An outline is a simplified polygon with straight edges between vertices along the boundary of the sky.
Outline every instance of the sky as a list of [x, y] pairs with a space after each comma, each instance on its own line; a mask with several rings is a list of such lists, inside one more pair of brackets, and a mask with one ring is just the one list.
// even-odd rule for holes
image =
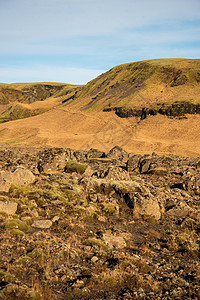
[[117, 65], [129, 62], [158, 58], [200, 58], [200, 0], [67, 0], [0, 0], [0, 83], [25, 82], [39, 82], [43, 81], [62, 82], [77, 84], [84, 84], [104, 72]]

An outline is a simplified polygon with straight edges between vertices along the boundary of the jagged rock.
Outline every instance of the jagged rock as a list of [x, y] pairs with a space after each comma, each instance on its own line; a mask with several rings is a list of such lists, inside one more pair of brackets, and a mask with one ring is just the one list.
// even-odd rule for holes
[[32, 227], [38, 228], [41, 229], [47, 229], [51, 227], [52, 225], [52, 221], [50, 220], [37, 220], [33, 222]]
[[156, 167], [154, 168], [152, 170], [152, 167], [149, 171], [149, 173], [154, 174], [159, 176], [163, 176], [163, 175], [167, 174], [168, 171], [167, 170], [165, 167]]
[[32, 172], [27, 169], [22, 167], [18, 167], [13, 173], [9, 171], [2, 171], [0, 174], [0, 190], [6, 192], [8, 192], [10, 188], [12, 183], [16, 185], [22, 186], [23, 185], [32, 183], [35, 181], [35, 177]]
[[107, 155], [108, 158], [114, 158], [119, 160], [123, 162], [126, 162], [127, 161], [129, 156], [127, 152], [120, 147], [118, 146], [116, 146], [112, 148]]
[[185, 185], [188, 191], [189, 191], [197, 195], [200, 195], [200, 182], [199, 175], [195, 176], [192, 176], [188, 179], [185, 181]]
[[139, 184], [138, 182], [134, 181], [130, 181], [120, 180], [122, 181], [113, 180], [84, 178], [80, 181], [89, 191], [92, 190], [97, 192], [95, 193], [103, 193], [107, 195], [114, 192], [121, 196], [127, 193], [136, 192], [143, 193], [147, 193], [147, 189]]
[[130, 181], [130, 176], [128, 172], [122, 168], [118, 167], [112, 167], [108, 168], [105, 172], [104, 170], [100, 175], [100, 178], [105, 178], [109, 180], [121, 180]]
[[78, 162], [85, 162], [87, 154], [87, 151], [79, 150], [77, 150], [73, 152], [74, 157], [75, 157]]
[[39, 172], [50, 173], [57, 171], [64, 171], [67, 161], [70, 157], [70, 151], [67, 151], [63, 149], [58, 149], [60, 148], [56, 149], [49, 149], [44, 151], [41, 155], [40, 160], [38, 164], [38, 168]]
[[144, 215], [146, 216], [156, 218], [154, 219], [159, 220], [161, 217], [161, 210], [159, 205], [156, 199], [140, 197], [137, 197], [135, 203], [134, 208], [134, 212], [136, 212], [140, 214], [140, 215]]
[[91, 177], [93, 175], [94, 171], [90, 166], [87, 166], [87, 167], [84, 173], [83, 172], [83, 176], [86, 176]]
[[138, 165], [140, 157], [139, 155], [133, 155], [135, 156], [131, 156], [128, 160], [126, 166], [126, 167], [129, 172], [136, 170], [138, 167]]
[[93, 149], [92, 147], [87, 153], [86, 155], [87, 159], [94, 158], [101, 158], [105, 157], [105, 152], [101, 151], [97, 150], [99, 149]]
[[91, 259], [91, 262], [94, 263], [95, 263], [99, 260], [97, 256], [93, 256]]
[[124, 195], [124, 199], [129, 208], [133, 209], [133, 212], [138, 214], [142, 216], [146, 216], [156, 218], [154, 219], [159, 220], [161, 216], [161, 210], [157, 200], [152, 197], [143, 197], [142, 195], [138, 194], [130, 193], [128, 193]]
[[151, 163], [151, 157], [145, 157], [147, 158], [142, 158], [139, 163], [139, 167], [140, 171], [141, 174], [146, 173], [149, 171]]
[[60, 218], [59, 216], [54, 216], [52, 220], [53, 223], [58, 222]]
[[0, 201], [0, 212], [3, 212], [9, 215], [14, 215], [16, 213], [18, 205], [17, 203], [9, 201], [3, 202], [4, 201]]
[[35, 209], [34, 209], [30, 211], [31, 216], [34, 218], [40, 217], [39, 216], [38, 211]]
[[95, 171], [93, 175], [99, 177], [101, 177], [102, 169], [105, 172], [108, 168], [114, 166], [118, 165], [118, 160], [115, 158], [109, 158], [105, 157], [107, 158], [91, 158], [87, 160], [87, 162], [94, 171]]

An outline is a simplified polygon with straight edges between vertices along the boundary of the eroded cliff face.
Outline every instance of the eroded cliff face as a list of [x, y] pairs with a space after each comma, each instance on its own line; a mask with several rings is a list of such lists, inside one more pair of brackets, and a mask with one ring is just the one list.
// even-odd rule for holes
[[119, 107], [107, 108], [103, 110], [106, 111], [113, 111], [117, 114], [116, 115], [122, 118], [126, 118], [134, 116], [140, 117], [142, 121], [143, 118], [144, 119], [149, 115], [154, 115], [158, 114], [165, 115], [169, 117], [187, 117], [184, 115], [189, 114], [200, 114], [200, 104], [196, 104], [191, 102], [181, 101], [180, 102], [168, 103], [164, 103], [158, 104], [148, 108], [143, 107], [143, 108], [136, 109], [138, 108], [132, 109], [134, 108]]

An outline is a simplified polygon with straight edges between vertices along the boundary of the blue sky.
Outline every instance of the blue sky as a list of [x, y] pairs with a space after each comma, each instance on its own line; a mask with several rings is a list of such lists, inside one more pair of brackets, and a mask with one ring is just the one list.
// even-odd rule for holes
[[100, 74], [119, 64], [153, 58], [172, 58], [176, 57], [193, 58], [200, 58], [200, 0], [88, 0], [0, 0], [0, 82], [21, 82], [52, 81], [83, 84]]

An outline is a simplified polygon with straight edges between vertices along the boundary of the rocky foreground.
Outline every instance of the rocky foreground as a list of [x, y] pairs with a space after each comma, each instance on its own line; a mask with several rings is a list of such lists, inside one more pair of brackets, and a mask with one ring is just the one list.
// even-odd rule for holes
[[200, 158], [187, 158], [175, 156], [139, 155], [129, 154], [116, 145], [108, 154], [94, 149], [87, 151], [75, 151], [65, 148], [38, 149], [5, 147], [0, 148], [0, 299], [150, 299], [199, 299], [200, 266], [199, 262], [200, 240], [199, 234], [200, 224], [199, 206], [200, 202]]

